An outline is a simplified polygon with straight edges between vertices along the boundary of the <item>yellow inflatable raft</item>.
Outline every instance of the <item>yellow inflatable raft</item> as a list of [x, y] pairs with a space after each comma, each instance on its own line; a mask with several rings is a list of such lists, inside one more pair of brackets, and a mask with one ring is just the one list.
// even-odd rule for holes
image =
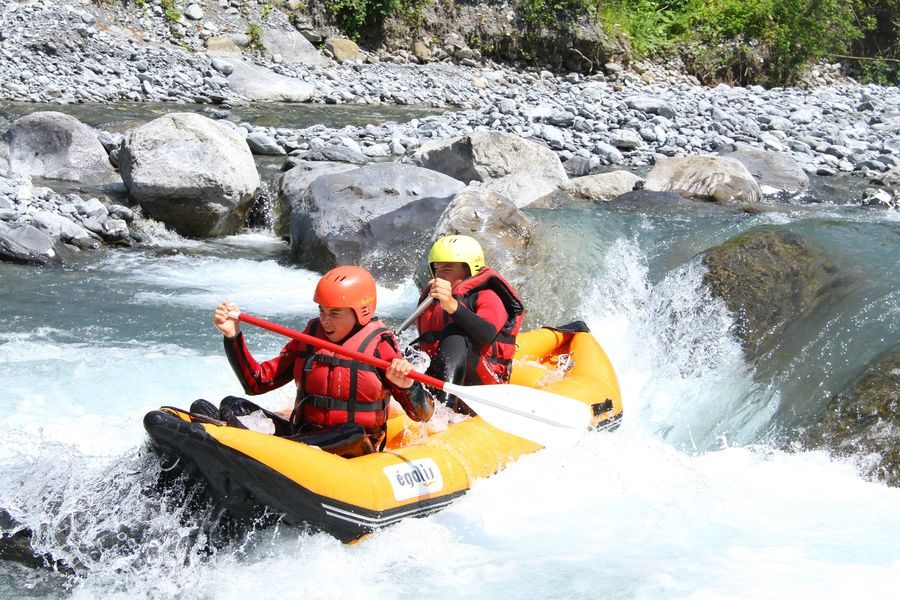
[[[248, 516], [261, 506], [283, 515], [288, 522], [310, 526], [347, 542], [408, 517], [421, 517], [441, 509], [468, 490], [474, 480], [494, 474], [519, 456], [540, 450], [542, 446], [498, 429], [476, 416], [448, 425], [443, 431], [431, 431], [429, 425], [411, 422], [397, 406], [389, 421], [385, 451], [348, 459], [299, 442], [218, 423], [169, 406], [147, 414], [143, 422], [155, 446], [163, 453], [177, 456], [187, 468], [202, 475], [213, 493], [236, 517]], [[510, 383], [528, 386], [579, 400], [592, 408], [594, 428], [604, 429], [616, 428], [623, 412], [617, 378], [605, 352], [586, 328], [559, 328], [544, 328], [519, 334]]]

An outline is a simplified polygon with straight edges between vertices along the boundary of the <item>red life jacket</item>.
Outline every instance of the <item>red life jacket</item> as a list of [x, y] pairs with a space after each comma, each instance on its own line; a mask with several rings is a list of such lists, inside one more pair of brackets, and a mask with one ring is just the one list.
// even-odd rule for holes
[[[305, 362], [297, 361], [294, 367], [294, 378], [298, 383], [297, 403], [294, 412], [300, 415], [300, 422], [318, 425], [325, 427], [348, 422], [358, 423], [371, 433], [378, 431], [386, 421], [390, 394], [377, 368], [338, 355], [333, 352], [309, 345], [306, 350], [311, 354]], [[345, 348], [379, 358], [377, 347], [382, 338], [394, 339], [391, 333], [381, 322], [374, 319], [341, 344]], [[318, 319], [311, 321], [311, 334], [321, 339], [328, 339], [320, 327]]]
[[[507, 311], [508, 319], [492, 342], [483, 345], [479, 348], [480, 360], [478, 374], [483, 383], [490, 384], [507, 381], [516, 346], [515, 339], [524, 318], [524, 308], [518, 295], [511, 285], [495, 271], [488, 267], [484, 267], [474, 276], [462, 281], [453, 290], [453, 296], [474, 312], [478, 293], [483, 290], [491, 290], [498, 295]], [[435, 302], [426, 309], [416, 322], [420, 334], [417, 341], [419, 349], [432, 357], [437, 356], [439, 334], [450, 321], [450, 315], [442, 309], [439, 303]], [[426, 289], [420, 298], [420, 302], [428, 295], [429, 289]]]

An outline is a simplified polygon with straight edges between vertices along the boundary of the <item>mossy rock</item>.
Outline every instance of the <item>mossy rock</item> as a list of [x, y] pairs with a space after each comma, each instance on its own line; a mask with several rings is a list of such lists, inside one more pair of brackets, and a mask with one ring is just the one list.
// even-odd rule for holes
[[721, 245], [706, 251], [702, 260], [708, 270], [705, 280], [715, 295], [721, 297], [735, 316], [737, 334], [743, 342], [747, 357], [752, 360], [765, 354], [781, 337], [792, 324], [809, 315], [841, 284], [836, 267], [827, 259], [822, 250], [797, 233], [778, 227], [760, 227], [744, 232]]
[[845, 391], [834, 396], [820, 422], [803, 433], [800, 439], [802, 447], [827, 449], [836, 455], [859, 458], [866, 475], [895, 487], [900, 487], [900, 345], [880, 355], [870, 362], [859, 377]]

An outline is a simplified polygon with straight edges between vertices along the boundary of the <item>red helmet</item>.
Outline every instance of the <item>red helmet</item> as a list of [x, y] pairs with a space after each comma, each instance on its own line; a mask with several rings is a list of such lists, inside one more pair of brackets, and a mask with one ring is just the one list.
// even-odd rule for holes
[[314, 293], [313, 301], [319, 305], [338, 308], [343, 307], [350, 308], [355, 312], [357, 320], [361, 325], [367, 324], [373, 317], [376, 306], [376, 286], [374, 278], [366, 269], [356, 266], [340, 266], [329, 271], [319, 280]]

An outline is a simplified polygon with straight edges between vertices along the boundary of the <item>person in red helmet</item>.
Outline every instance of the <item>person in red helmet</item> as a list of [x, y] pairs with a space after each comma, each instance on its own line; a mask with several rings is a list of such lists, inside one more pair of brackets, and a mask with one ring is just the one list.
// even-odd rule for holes
[[[223, 333], [226, 355], [246, 393], [252, 395], [264, 393], [294, 381], [297, 387], [296, 400], [290, 420], [264, 410], [248, 400], [230, 396], [223, 400], [218, 411], [219, 417], [234, 426], [243, 426], [238, 418], [260, 410], [275, 423], [275, 434], [302, 441], [345, 456], [355, 456], [371, 452], [384, 437], [388, 403], [391, 396], [399, 402], [409, 417], [417, 421], [429, 420], [433, 411], [433, 399], [423, 386], [407, 376], [414, 366], [401, 357], [395, 336], [374, 315], [376, 304], [376, 286], [372, 275], [360, 266], [342, 266], [329, 271], [318, 281], [313, 298], [319, 306], [319, 316], [309, 321], [303, 333], [391, 362], [384, 372], [373, 367], [297, 340], [288, 341], [278, 356], [260, 363], [254, 359], [248, 348], [238, 320], [232, 316], [240, 309], [232, 303], [224, 302], [216, 307], [212, 320], [215, 327]], [[211, 403], [191, 407], [192, 411], [209, 415]]]
[[[515, 339], [524, 318], [524, 308], [518, 295], [510, 283], [485, 264], [484, 253], [479, 243], [471, 236], [451, 235], [436, 239], [429, 252], [428, 261], [433, 276], [420, 298], [432, 297], [434, 301], [416, 321], [419, 336], [413, 343], [432, 358], [427, 374], [456, 384], [472, 385], [504, 383], [508, 382], [515, 349]], [[471, 412], [459, 399], [441, 392], [436, 397], [459, 412]]]

